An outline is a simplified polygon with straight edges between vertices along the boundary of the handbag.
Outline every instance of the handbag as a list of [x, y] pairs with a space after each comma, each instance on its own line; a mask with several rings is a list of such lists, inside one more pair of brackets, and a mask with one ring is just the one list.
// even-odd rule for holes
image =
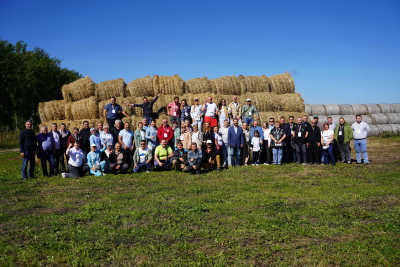
[[93, 152], [91, 152], [92, 158], [92, 166], [96, 171], [100, 170], [100, 166], [98, 164], [94, 164]]

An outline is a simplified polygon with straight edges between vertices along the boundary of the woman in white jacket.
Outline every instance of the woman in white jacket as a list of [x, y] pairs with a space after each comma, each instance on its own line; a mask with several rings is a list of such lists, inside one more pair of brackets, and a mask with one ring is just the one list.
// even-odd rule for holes
[[271, 150], [270, 145], [271, 141], [270, 136], [271, 127], [270, 129], [265, 121], [262, 128], [264, 138], [262, 146], [262, 161], [259, 162], [264, 162], [264, 165], [269, 165], [271, 161]]
[[197, 125], [200, 132], [202, 131], [203, 117], [202, 107], [199, 103], [198, 97], [194, 99], [195, 104], [191, 107], [190, 115], [192, 119], [192, 126]]

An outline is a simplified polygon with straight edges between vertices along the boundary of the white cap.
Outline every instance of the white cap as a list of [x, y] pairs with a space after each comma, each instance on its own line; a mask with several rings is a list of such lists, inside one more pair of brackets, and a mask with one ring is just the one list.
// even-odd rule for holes
[[251, 102], [251, 100], [249, 98], [245, 101], [250, 102]]
[[211, 140], [207, 140], [206, 144], [207, 143], [208, 144], [212, 144], [212, 141]]
[[91, 146], [92, 147], [97, 147], [97, 145], [93, 143]]

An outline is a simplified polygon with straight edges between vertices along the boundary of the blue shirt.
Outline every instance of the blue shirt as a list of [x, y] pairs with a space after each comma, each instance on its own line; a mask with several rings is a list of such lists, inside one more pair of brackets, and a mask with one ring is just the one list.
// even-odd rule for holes
[[90, 147], [92, 144], [96, 144], [97, 151], [98, 150], [102, 149], [101, 148], [101, 141], [99, 136], [97, 135], [93, 135], [93, 133], [90, 137]]
[[[153, 128], [152, 126], [149, 126], [146, 131], [146, 133], [145, 138], [146, 138], [148, 142], [148, 146], [156, 147], [158, 145], [157, 138], [157, 127]], [[151, 138], [154, 137], [153, 139]]]
[[38, 146], [39, 150], [47, 151], [52, 150], [52, 147], [55, 142], [53, 135], [50, 131], [46, 136], [42, 133], [37, 134], [36, 137], [36, 141], [38, 141]]
[[251, 141], [254, 136], [255, 129], [256, 130], [257, 130], [259, 134], [260, 140], [264, 140], [263, 129], [262, 130], [261, 126], [259, 126], [255, 127], [251, 126], [250, 139]]
[[183, 121], [187, 118], [190, 118], [190, 110], [191, 110], [190, 106], [184, 106], [186, 107], [182, 107], [181, 117], [181, 121]]
[[141, 128], [145, 131], [147, 131], [148, 127], [148, 126], [143, 125], [143, 128]]
[[114, 106], [110, 103], [106, 105], [104, 109], [108, 111], [107, 118], [110, 119], [118, 119], [118, 112], [121, 111], [121, 112], [123, 111], [122, 107], [118, 104], [115, 104]]
[[127, 131], [124, 129], [120, 131], [119, 136], [120, 136], [122, 137], [122, 141], [125, 145], [126, 147], [131, 148], [133, 145], [133, 141], [132, 141], [134, 137], [134, 132], [133, 134], [132, 130]]
[[[198, 148], [196, 152], [195, 152], [192, 150], [191, 149], [188, 153], [188, 158], [187, 162], [188, 160], [189, 165], [194, 166], [192, 165], [196, 165], [197, 161], [198, 160], [202, 158], [202, 151], [199, 149]], [[194, 159], [192, 162], [191, 159]]]

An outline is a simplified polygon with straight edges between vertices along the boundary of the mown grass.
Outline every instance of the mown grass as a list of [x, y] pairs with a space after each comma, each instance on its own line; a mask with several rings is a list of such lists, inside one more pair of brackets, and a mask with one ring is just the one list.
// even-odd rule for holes
[[37, 168], [38, 179], [23, 183], [20, 178], [20, 153], [0, 154], [0, 266], [65, 266], [134, 266], [138, 265], [219, 266], [235, 265], [244, 266], [400, 266], [400, 137], [369, 139], [369, 152], [371, 165], [303, 166], [247, 166], [195, 176], [175, 172], [79, 178], [81, 179], [43, 178]]

